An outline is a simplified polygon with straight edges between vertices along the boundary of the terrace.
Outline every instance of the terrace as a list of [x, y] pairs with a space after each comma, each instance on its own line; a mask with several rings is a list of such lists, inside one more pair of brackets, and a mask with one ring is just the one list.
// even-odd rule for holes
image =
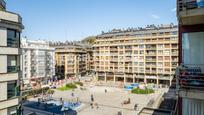
[[204, 2], [202, 1], [199, 2], [195, 0], [178, 0], [177, 3], [178, 3], [177, 12], [179, 19], [183, 25], [188, 25], [201, 24], [203, 23], [204, 15]]
[[177, 89], [179, 92], [179, 94], [180, 96], [189, 97], [202, 98], [204, 96], [203, 91], [204, 93], [204, 65], [197, 65], [193, 64], [191, 65], [182, 65], [178, 67], [177, 67], [176, 71], [177, 79]]

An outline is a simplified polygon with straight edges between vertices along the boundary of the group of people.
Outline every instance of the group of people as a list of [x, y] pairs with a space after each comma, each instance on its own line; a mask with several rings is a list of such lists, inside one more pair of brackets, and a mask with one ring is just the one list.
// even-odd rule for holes
[[91, 104], [90, 102], [91, 108], [97, 107], [96, 108], [98, 109], [99, 108], [98, 103], [94, 102], [94, 98], [92, 93], [91, 95]]

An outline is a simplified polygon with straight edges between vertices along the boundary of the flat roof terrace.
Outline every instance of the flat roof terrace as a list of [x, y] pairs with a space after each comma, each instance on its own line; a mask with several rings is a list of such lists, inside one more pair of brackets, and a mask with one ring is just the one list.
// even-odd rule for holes
[[70, 109], [66, 110], [62, 110], [62, 105], [50, 104], [39, 102], [29, 101], [31, 102], [28, 102], [24, 104], [23, 105], [23, 115], [32, 114], [30, 113], [34, 114], [39, 115], [37, 114], [42, 115], [54, 115], [52, 114], [57, 115], [77, 115], [77, 112], [74, 110]]

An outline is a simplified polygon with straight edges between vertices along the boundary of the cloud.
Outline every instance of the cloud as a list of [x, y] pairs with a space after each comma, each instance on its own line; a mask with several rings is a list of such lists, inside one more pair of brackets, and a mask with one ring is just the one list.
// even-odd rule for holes
[[152, 14], [151, 17], [155, 19], [159, 19], [160, 17], [158, 15]]
[[176, 8], [172, 8], [174, 9], [171, 9], [171, 12], [176, 12]]

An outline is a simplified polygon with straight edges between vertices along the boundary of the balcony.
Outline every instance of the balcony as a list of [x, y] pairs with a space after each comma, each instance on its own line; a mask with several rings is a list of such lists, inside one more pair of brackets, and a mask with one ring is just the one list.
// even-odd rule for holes
[[2, 20], [14, 22], [19, 23], [21, 24], [22, 22], [22, 18], [17, 14], [5, 11], [0, 11], [0, 19]]
[[152, 52], [150, 53], [146, 53], [146, 55], [151, 56], [155, 56], [156, 54], [156, 52]]
[[178, 0], [177, 9], [177, 13], [179, 20], [182, 25], [191, 25], [200, 24], [204, 24], [204, 20], [203, 22], [204, 16], [204, 2], [202, 1], [198, 2], [195, 0]]
[[156, 47], [146, 47], [146, 50], [156, 50]]
[[177, 67], [177, 71], [180, 71], [177, 74], [177, 76], [178, 84], [180, 88], [191, 89], [202, 89], [203, 91], [204, 85], [204, 75], [203, 71], [204, 67], [203, 65], [183, 65], [179, 67]]
[[6, 7], [6, 2], [4, 0], [0, 0], [0, 9], [4, 9], [5, 11]]
[[156, 62], [156, 59], [150, 59], [146, 58], [146, 62]]
[[182, 65], [176, 68], [176, 72], [177, 84], [177, 88], [181, 97], [187, 97], [192, 98], [203, 99], [204, 93], [204, 65]]
[[15, 73], [19, 71], [20, 70], [20, 66], [7, 66], [7, 72], [10, 73]]

